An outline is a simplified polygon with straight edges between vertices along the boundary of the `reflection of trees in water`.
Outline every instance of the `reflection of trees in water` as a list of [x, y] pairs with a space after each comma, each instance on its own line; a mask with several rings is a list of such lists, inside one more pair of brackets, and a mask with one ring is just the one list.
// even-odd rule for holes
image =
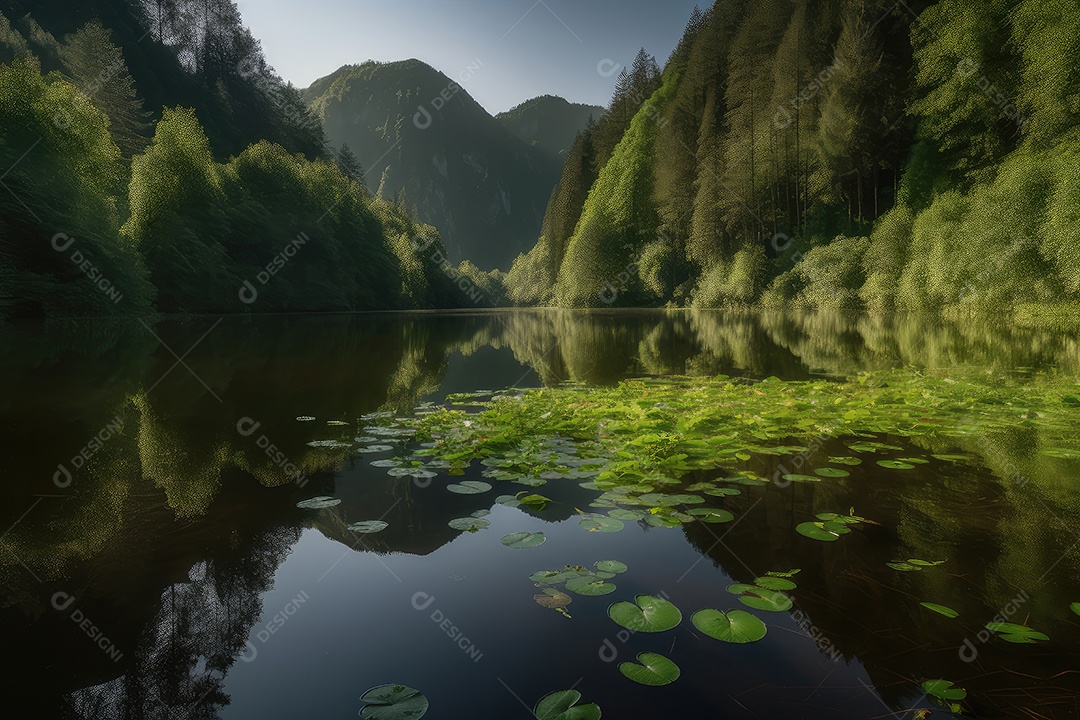
[[188, 582], [171, 584], [162, 594], [159, 612], [144, 632], [126, 673], [110, 682], [72, 693], [67, 700], [66, 717], [82, 720], [132, 720], [171, 718], [210, 720], [217, 717], [217, 708], [230, 702], [223, 690], [224, 678], [237, 657], [245, 654], [247, 637], [262, 612], [261, 595], [271, 588], [273, 577], [301, 533], [297, 527], [283, 527], [242, 540], [242, 544], [225, 557], [201, 561], [190, 570]]

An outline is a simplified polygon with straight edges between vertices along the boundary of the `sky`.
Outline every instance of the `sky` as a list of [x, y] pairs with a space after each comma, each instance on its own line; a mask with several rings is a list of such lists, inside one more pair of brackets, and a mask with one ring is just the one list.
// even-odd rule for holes
[[708, 0], [567, 0], [237, 0], [246, 24], [261, 42], [266, 57], [282, 77], [301, 88], [345, 65], [371, 60], [388, 61], [418, 58], [456, 80], [493, 115], [541, 94], [559, 95], [571, 101], [607, 106], [619, 68], [630, 64], [640, 47], [645, 47], [663, 65], [679, 40], [695, 3], [707, 8]]

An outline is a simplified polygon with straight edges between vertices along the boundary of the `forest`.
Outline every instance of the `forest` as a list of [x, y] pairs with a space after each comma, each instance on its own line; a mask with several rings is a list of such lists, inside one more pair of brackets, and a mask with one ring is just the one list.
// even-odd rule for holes
[[4, 169], [0, 199], [0, 315], [18, 318], [146, 314], [150, 312], [225, 313], [427, 308], [473, 304], [461, 290], [469, 285], [430, 259], [442, 245], [434, 228], [417, 223], [403, 206], [373, 197], [362, 184], [358, 166], [348, 149], [327, 146], [320, 121], [308, 111], [297, 91], [270, 68], [231, 0], [107, 1], [97, 3], [3, 4], [0, 16], [0, 162]]
[[706, 11], [695, 10], [682, 40], [662, 69], [643, 49], [631, 68], [622, 69], [607, 115], [576, 139], [546, 213], [542, 234], [532, 250], [518, 257], [506, 279], [507, 296], [516, 305], [748, 307], [983, 314], [1003, 312], [1026, 322], [1073, 316], [1080, 300], [1080, 247], [1075, 238], [1080, 208], [1080, 78], [1073, 63], [1080, 51], [1080, 5], [1058, 0], [948, 0], [897, 4], [875, 0], [719, 0]]

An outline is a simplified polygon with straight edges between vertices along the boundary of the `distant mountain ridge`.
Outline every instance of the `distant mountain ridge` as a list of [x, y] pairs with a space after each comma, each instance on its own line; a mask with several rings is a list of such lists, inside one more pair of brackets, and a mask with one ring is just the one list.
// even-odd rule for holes
[[[337, 149], [346, 144], [363, 167], [365, 184], [384, 198], [394, 199], [440, 230], [452, 263], [466, 258], [483, 268], [508, 268], [514, 257], [534, 243], [563, 161], [543, 147], [531, 145], [480, 106], [459, 83], [417, 59], [388, 63], [369, 62], [344, 66], [302, 91], [302, 98], [323, 123], [330, 144]], [[566, 124], [562, 122], [556, 137], [565, 132]]]
[[552, 155], [562, 157], [571, 147], [577, 134], [600, 119], [606, 111], [604, 107], [569, 102], [563, 98], [550, 95], [544, 95], [527, 101], [507, 111], [495, 116], [511, 133], [525, 142]]

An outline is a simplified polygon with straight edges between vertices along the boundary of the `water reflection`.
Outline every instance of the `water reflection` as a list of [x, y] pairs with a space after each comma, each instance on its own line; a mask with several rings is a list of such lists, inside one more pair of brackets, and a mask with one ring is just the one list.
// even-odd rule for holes
[[[902, 364], [932, 370], [963, 364], [1021, 373], [1080, 371], [1080, 347], [1075, 336], [1029, 330], [827, 315], [738, 315], [682, 312], [525, 312], [478, 314], [205, 319], [2, 327], [4, 469], [0, 636], [9, 649], [8, 684], [35, 699], [36, 716], [91, 718], [165, 717], [162, 707], [195, 719], [219, 717], [231, 704], [226, 680], [249, 651], [253, 627], [280, 608], [263, 606], [274, 585], [289, 586], [281, 566], [304, 532], [352, 557], [374, 557], [399, 574], [406, 556], [443, 557], [465, 546], [446, 521], [492, 505], [490, 499], [452, 495], [388, 477], [350, 449], [312, 448], [309, 441], [340, 436], [328, 420], [347, 422], [376, 411], [407, 413], [420, 402], [457, 391], [576, 382], [602, 384], [637, 375], [839, 376]], [[980, 459], [972, 464], [936, 464], [900, 479], [867, 470], [822, 485], [748, 490], [728, 504], [741, 519], [722, 543], [703, 525], [680, 530], [620, 535], [618, 548], [652, 569], [640, 592], [678, 584], [689, 595], [684, 610], [723, 606], [725, 580], [748, 581], [765, 570], [801, 567], [797, 622], [784, 618], [790, 632], [810, 635], [796, 651], [816, 653], [823, 637], [846, 661], [827, 687], [820, 717], [861, 711], [879, 700], [856, 686], [865, 679], [893, 709], [915, 701], [911, 688], [930, 676], [964, 680], [981, 716], [998, 717], [1030, 707], [1048, 717], [1069, 717], [1078, 688], [1066, 658], [1080, 641], [1079, 626], [1061, 614], [1080, 594], [1075, 576], [1076, 463], [1035, 454], [1038, 439], [1021, 426], [960, 448], [926, 447], [926, 452], [966, 452]], [[704, 710], [740, 715], [743, 702], [766, 714], [781, 700], [745, 696], [776, 658], [758, 657], [726, 693], [687, 677], [683, 690]], [[842, 544], [799, 543], [791, 534], [794, 518], [852, 507], [882, 524]], [[1015, 603], [1016, 621], [1054, 630], [1051, 643], [1018, 657], [999, 643], [978, 643], [979, 625]], [[589, 505], [587, 490], [551, 483], [543, 492], [562, 503], [530, 520], [572, 549], [575, 509]], [[711, 559], [718, 570], [700, 581], [662, 577], [685, 551]], [[897, 575], [884, 564], [899, 557], [951, 558], [946, 572]], [[642, 710], [617, 692], [621, 678], [595, 687], [607, 714]], [[913, 614], [911, 598], [937, 600], [962, 612], [958, 623], [929, 614]], [[341, 506], [315, 515], [296, 509], [295, 502], [319, 493], [342, 498]], [[461, 563], [505, 586], [500, 555], [480, 569], [476, 548]], [[485, 602], [455, 611], [462, 621], [502, 612], [512, 624], [521, 616]], [[391, 524], [384, 533], [357, 538], [346, 525], [377, 517]], [[506, 671], [517, 687], [530, 685], [528, 653]], [[413, 568], [432, 591], [446, 581], [439, 565]], [[601, 604], [574, 621], [608, 630]], [[492, 715], [519, 708], [511, 697], [485, 699]], [[596, 663], [592, 636], [582, 642], [581, 662]], [[972, 664], [957, 654], [966, 639], [977, 644]], [[508, 640], [496, 633], [484, 638], [493, 656]], [[705, 651], [687, 650], [698, 663], [713, 662]], [[306, 706], [330, 716], [329, 707], [312, 698]], [[547, 629], [520, 628], [540, 643]], [[862, 693], [841, 701], [843, 682]], [[817, 454], [846, 454], [826, 445]]]

